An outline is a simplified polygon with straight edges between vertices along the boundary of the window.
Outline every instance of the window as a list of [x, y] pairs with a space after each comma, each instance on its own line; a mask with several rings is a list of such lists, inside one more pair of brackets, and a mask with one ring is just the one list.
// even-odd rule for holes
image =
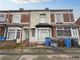
[[76, 29], [78, 28], [74, 26], [73, 28], [72, 26], [72, 29]]
[[63, 36], [63, 30], [57, 30], [57, 36]]
[[46, 23], [46, 15], [44, 14], [40, 14], [40, 23]]
[[14, 14], [13, 17], [13, 21], [11, 22], [16, 23], [20, 23], [21, 15], [19, 14]]
[[62, 14], [57, 14], [55, 15], [56, 17], [56, 23], [62, 23], [63, 22], [62, 17], [63, 19]]
[[13, 29], [9, 29], [8, 32], [8, 39], [14, 40], [12, 39], [20, 39], [20, 30]]
[[20, 30], [17, 30], [17, 34], [16, 39], [19, 39], [20, 37]]
[[71, 32], [70, 27], [59, 27], [61, 28], [57, 27], [57, 36], [71, 36]]
[[10, 31], [9, 29], [8, 35], [8, 39], [15, 39], [15, 30], [11, 29]]
[[5, 16], [4, 15], [0, 15], [0, 21], [5, 21]]

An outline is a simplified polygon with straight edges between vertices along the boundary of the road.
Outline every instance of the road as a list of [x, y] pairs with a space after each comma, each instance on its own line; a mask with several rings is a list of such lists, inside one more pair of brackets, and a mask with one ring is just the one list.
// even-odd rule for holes
[[51, 55], [53, 54], [49, 55], [42, 55], [44, 54], [40, 55], [39, 54], [37, 55], [28, 55], [24, 54], [26, 55], [22, 55], [16, 54], [18, 55], [15, 54], [13, 55], [0, 55], [0, 60], [80, 60], [80, 55], [71, 55], [61, 54], [57, 55], [55, 54]]
[[[24, 49], [24, 52], [18, 53], [0, 53], [0, 60], [80, 60], [80, 53], [76, 54], [78, 53], [73, 53], [75, 54], [71, 53], [70, 54], [64, 53], [62, 53], [61, 50], [54, 48], [50, 49], [52, 48], [48, 49], [40, 49], [42, 48], [38, 49], [34, 48], [36, 49], [29, 49], [29, 52], [28, 49]], [[26, 52], [28, 53], [25, 53]]]

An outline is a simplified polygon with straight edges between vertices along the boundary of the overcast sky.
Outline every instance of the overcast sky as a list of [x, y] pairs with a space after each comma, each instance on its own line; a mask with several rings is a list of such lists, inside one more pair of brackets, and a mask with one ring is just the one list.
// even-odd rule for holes
[[74, 14], [75, 20], [79, 17], [80, 17], [80, 0], [0, 0], [0, 10], [4, 10], [7, 9], [12, 10], [21, 8], [28, 9], [43, 9], [47, 7], [51, 9], [73, 9], [74, 10]]

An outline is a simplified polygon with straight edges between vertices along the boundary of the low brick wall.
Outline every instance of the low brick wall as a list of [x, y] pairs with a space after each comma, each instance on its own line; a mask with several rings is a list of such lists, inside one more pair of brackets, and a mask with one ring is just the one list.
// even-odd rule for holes
[[16, 46], [16, 41], [14, 40], [7, 40], [3, 41], [0, 41], [0, 47], [4, 47], [15, 48]]
[[29, 41], [28, 40], [24, 40], [22, 44], [23, 44], [23, 47], [28, 47], [29, 45]]

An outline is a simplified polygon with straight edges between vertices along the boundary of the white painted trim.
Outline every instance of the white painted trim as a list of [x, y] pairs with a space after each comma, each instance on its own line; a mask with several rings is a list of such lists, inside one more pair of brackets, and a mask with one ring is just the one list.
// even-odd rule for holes
[[39, 29], [51, 29], [49, 28], [36, 28]]
[[52, 28], [50, 28], [50, 36], [52, 39]]
[[54, 17], [55, 23], [59, 23], [57, 22], [57, 18], [56, 14], [61, 14], [61, 16], [62, 22], [60, 23], [63, 23], [64, 22], [63, 19], [63, 13], [58, 13], [58, 12], [54, 14]]
[[[79, 40], [79, 35], [78, 28], [74, 29], [71, 28], [71, 35], [73, 38], [78, 38]], [[77, 30], [78, 34], [78, 36], [77, 37], [73, 37], [72, 33], [73, 34], [72, 30]]]
[[31, 27], [30, 25], [31, 30], [33, 28], [37, 28], [35, 27]]
[[[19, 14], [15, 13], [17, 14], [13, 14], [12, 21], [12, 23], [17, 23], [21, 23], [21, 14]], [[17, 16], [18, 15], [19, 17], [19, 22], [15, 22], [17, 21], [14, 22], [15, 19], [14, 15], [15, 16], [16, 15]]]
[[7, 32], [5, 27], [4, 36], [4, 37], [8, 38], [6, 36], [6, 32]]
[[35, 39], [37, 42], [38, 38], [38, 30], [39, 29], [35, 28]]
[[22, 27], [25, 29], [29, 29], [29, 27]]
[[[7, 21], [6, 20], [6, 14], [3, 14], [4, 17], [3, 22]], [[1, 15], [1, 14], [0, 13], [0, 15]]]
[[[18, 28], [20, 31], [20, 33], [21, 34], [21, 28], [17, 27], [8, 27], [7, 38], [7, 40], [11, 40], [12, 39], [8, 39], [8, 33], [10, 29], [14, 29], [15, 31], [15, 35], [14, 39], [16, 39], [17, 33]], [[20, 40], [21, 39], [21, 35], [20, 36]]]
[[58, 37], [62, 38], [60, 37], [64, 38], [68, 37], [72, 38], [72, 31], [71, 33], [72, 28], [70, 27], [71, 36], [57, 36], [57, 30], [64, 30], [64, 26], [63, 29], [57, 29], [57, 26], [56, 29], [56, 37], [60, 38]]
[[55, 35], [57, 38], [57, 29]]
[[52, 39], [52, 33], [50, 32], [52, 32], [51, 28], [35, 28], [35, 41], [38, 42], [39, 40], [39, 30], [44, 29], [45, 29], [49, 30], [49, 35]]
[[[61, 11], [63, 12], [57, 12], [53, 11], [55, 12], [50, 12], [51, 14], [60, 13], [65, 14], [63, 13], [67, 14], [68, 12], [67, 10], [67, 12]], [[70, 12], [70, 10], [69, 13], [73, 13], [74, 12]]]
[[8, 27], [8, 29], [20, 29], [21, 31], [21, 28], [19, 27]]

